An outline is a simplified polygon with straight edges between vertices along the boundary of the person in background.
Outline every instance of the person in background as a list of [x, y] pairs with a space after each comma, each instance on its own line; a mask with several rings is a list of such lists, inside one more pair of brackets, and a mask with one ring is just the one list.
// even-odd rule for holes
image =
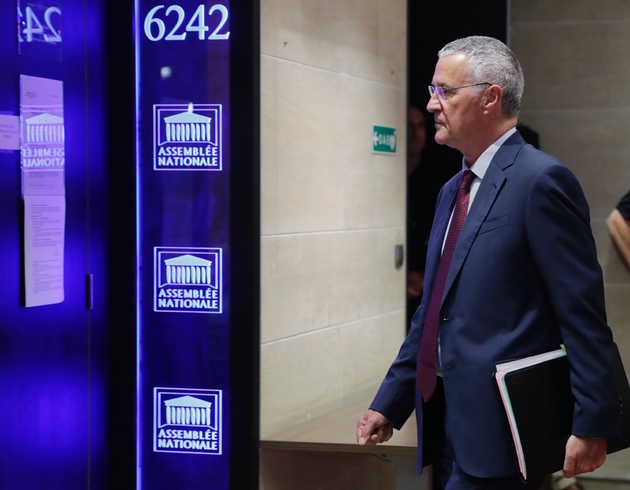
[[620, 201], [616, 207], [607, 218], [606, 222], [610, 235], [621, 260], [630, 273], [630, 192], [628, 192]]
[[540, 488], [543, 480], [521, 483], [511, 433], [493, 374], [497, 363], [554, 350], [564, 342], [571, 368], [571, 388], [576, 400], [571, 435], [567, 441], [564, 472], [567, 477], [595, 470], [606, 460], [606, 437], [614, 437], [621, 430], [612, 367], [613, 349], [612, 332], [606, 323], [603, 282], [590, 226], [589, 211], [582, 189], [573, 174], [557, 160], [525, 143], [516, 128], [524, 82], [520, 63], [506, 45], [494, 38], [474, 36], [449, 43], [439, 52], [427, 108], [433, 115], [436, 142], [459, 150], [463, 156], [461, 171], [440, 190], [428, 247], [423, 297], [406, 338], [367, 412], [357, 421], [356, 436], [359, 445], [383, 443], [406, 421], [415, 408], [418, 432], [418, 467], [433, 464], [433, 490], [531, 490]]
[[424, 280], [424, 257], [426, 253], [426, 244], [424, 240], [428, 240], [428, 230], [434, 213], [428, 209], [431, 205], [430, 198], [423, 188], [429, 180], [421, 175], [422, 162], [426, 141], [427, 128], [425, 115], [419, 107], [410, 106], [408, 110], [407, 139], [407, 275], [407, 307], [408, 315], [413, 313], [419, 304], [422, 295]]

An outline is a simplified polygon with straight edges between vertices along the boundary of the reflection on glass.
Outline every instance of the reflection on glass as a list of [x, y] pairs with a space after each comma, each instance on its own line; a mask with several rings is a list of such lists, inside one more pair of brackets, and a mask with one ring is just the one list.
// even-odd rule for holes
[[24, 202], [24, 268], [25, 306], [30, 307], [59, 303], [64, 300], [64, 247], [65, 225], [65, 185], [64, 181], [65, 155], [64, 143], [65, 137], [63, 95], [63, 81], [20, 75], [21, 162], [22, 172], [22, 195]]
[[62, 9], [60, 0], [17, 0], [17, 24], [18, 50], [19, 54], [40, 58], [58, 61], [62, 60]]

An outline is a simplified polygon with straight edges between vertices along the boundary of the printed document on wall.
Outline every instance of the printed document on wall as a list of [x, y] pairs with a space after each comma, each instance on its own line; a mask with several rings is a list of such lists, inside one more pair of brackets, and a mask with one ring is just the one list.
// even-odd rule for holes
[[64, 300], [64, 239], [65, 217], [65, 196], [49, 196], [27, 195], [24, 197], [25, 215], [25, 248], [26, 306], [36, 306], [59, 303]]
[[64, 300], [64, 247], [65, 225], [65, 135], [63, 101], [63, 81], [20, 75], [20, 139], [22, 190], [24, 205], [24, 245], [25, 303], [27, 307], [59, 303]]

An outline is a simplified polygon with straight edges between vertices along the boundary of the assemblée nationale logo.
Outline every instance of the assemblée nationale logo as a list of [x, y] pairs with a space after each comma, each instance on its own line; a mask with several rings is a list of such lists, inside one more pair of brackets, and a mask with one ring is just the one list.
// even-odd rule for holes
[[222, 391], [209, 389], [171, 388], [159, 387], [154, 389], [154, 444], [153, 451], [158, 452], [167, 452], [212, 455], [222, 455]]
[[154, 104], [153, 109], [154, 170], [194, 170], [217, 171], [222, 170], [222, 104], [193, 104]]
[[26, 169], [47, 169], [54, 168], [63, 169], [65, 162], [64, 142], [65, 138], [64, 125], [64, 118], [58, 115], [46, 113], [43, 113], [24, 119], [23, 123], [22, 148], [22, 167]]
[[154, 247], [154, 312], [209, 313], [222, 313], [222, 248], [182, 247]]

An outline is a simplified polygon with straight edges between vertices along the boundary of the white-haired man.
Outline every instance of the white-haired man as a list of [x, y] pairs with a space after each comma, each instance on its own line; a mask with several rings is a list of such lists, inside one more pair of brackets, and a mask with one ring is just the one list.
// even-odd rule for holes
[[612, 333], [606, 322], [602, 276], [591, 231], [588, 206], [576, 178], [559, 161], [525, 143], [515, 128], [524, 84], [520, 63], [500, 40], [475, 36], [448, 43], [439, 53], [427, 107], [434, 117], [436, 142], [458, 149], [463, 155], [462, 171], [446, 184], [439, 195], [428, 249], [424, 298], [414, 317], [410, 331], [368, 411], [357, 423], [357, 440], [362, 445], [386, 441], [416, 408], [419, 465], [433, 464], [433, 489], [463, 490], [486, 489], [502, 490], [539, 488], [541, 481], [521, 483], [508, 424], [493, 375], [497, 362], [525, 357], [556, 349], [562, 343], [567, 347], [575, 405], [572, 436], [568, 439], [564, 469], [566, 476], [592, 471], [605, 462], [607, 437], [614, 437], [619, 430], [618, 409], [612, 373]]

